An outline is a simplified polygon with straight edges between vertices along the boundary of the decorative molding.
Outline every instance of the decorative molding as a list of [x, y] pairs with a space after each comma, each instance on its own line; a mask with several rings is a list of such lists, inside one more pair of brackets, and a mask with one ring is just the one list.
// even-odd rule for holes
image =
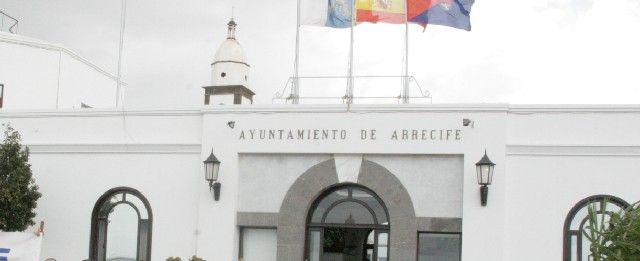
[[30, 153], [35, 154], [116, 154], [136, 154], [140, 153], [149, 154], [201, 154], [201, 144], [25, 144], [25, 146], [29, 148]]
[[136, 116], [198, 116], [202, 115], [202, 111], [198, 109], [162, 110], [129, 110], [125, 111], [117, 109], [76, 109], [54, 110], [8, 110], [4, 109], [0, 111], [0, 118], [42, 118], [65, 117], [113, 117]]
[[508, 109], [510, 114], [525, 114], [548, 113], [640, 113], [640, 104], [618, 104], [614, 105], [610, 104], [576, 104], [574, 105], [564, 104], [510, 104]]
[[640, 145], [506, 145], [506, 155], [511, 156], [640, 156]]
[[343, 113], [347, 112], [354, 113], [497, 113], [520, 114], [555, 113], [640, 113], [640, 105], [520, 105], [498, 104], [373, 104], [369, 105], [361, 104], [350, 105], [336, 104], [327, 105], [323, 104], [301, 104], [296, 105], [284, 104], [248, 105], [207, 106], [195, 108], [173, 109], [124, 110], [118, 109], [79, 109], [57, 110], [0, 110], [0, 116], [4, 118], [31, 118], [64, 117], [133, 116], [181, 116], [215, 114], [253, 114], [298, 113]]
[[506, 104], [409, 104], [374, 104], [370, 105], [360, 104], [353, 104], [349, 106], [341, 104], [333, 104], [329, 105], [321, 104], [289, 105], [273, 105], [230, 106], [208, 107], [203, 109], [203, 114], [245, 114], [258, 113], [262, 114], [269, 113], [343, 113], [347, 112], [358, 113], [423, 113], [427, 112], [436, 113], [477, 112], [507, 112], [508, 108]]
[[334, 154], [333, 156], [335, 163], [336, 167], [336, 171], [338, 175], [338, 179], [340, 183], [350, 182], [352, 183], [356, 183], [359, 175], [363, 159], [363, 154]]
[[228, 60], [224, 60], [220, 61], [216, 61], [212, 63], [211, 62], [211, 66], [212, 66], [218, 63], [233, 63], [245, 65], [248, 67], [251, 67], [248, 63], [244, 62]]
[[420, 232], [431, 232], [454, 233], [458, 233], [462, 232], [462, 218], [455, 218], [433, 217], [417, 217], [417, 230]]
[[276, 228], [278, 225], [278, 217], [279, 213], [274, 213], [252, 212], [237, 212], [237, 225], [241, 227], [262, 228]]

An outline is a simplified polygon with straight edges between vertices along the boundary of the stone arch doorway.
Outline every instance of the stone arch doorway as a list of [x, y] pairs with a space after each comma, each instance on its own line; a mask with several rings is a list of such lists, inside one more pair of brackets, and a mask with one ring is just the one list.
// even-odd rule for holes
[[374, 192], [363, 186], [355, 184], [341, 184], [332, 187], [323, 192], [313, 203], [307, 216], [307, 223], [305, 260], [313, 261], [332, 260], [357, 261], [388, 260], [389, 231], [390, 225], [387, 208], [384, 203]]
[[277, 225], [277, 260], [305, 260], [307, 233], [307, 217], [310, 212], [315, 201], [322, 197], [323, 193], [329, 191], [333, 188], [344, 185], [358, 185], [367, 189], [377, 195], [385, 205], [390, 226], [389, 228], [388, 260], [416, 260], [417, 248], [417, 220], [410, 195], [397, 177], [384, 167], [374, 162], [364, 159], [361, 164], [358, 176], [355, 182], [341, 183], [337, 173], [335, 159], [330, 159], [314, 166], [305, 171], [290, 187], [282, 203], [278, 214]]

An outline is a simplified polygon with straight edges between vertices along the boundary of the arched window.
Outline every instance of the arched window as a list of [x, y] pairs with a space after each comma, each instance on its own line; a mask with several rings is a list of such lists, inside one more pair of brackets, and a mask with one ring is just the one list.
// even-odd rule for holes
[[597, 214], [605, 214], [605, 220], [611, 214], [619, 211], [630, 206], [627, 202], [617, 197], [606, 195], [596, 195], [584, 199], [577, 203], [570, 211], [565, 221], [564, 228], [563, 257], [563, 261], [588, 261], [590, 253], [590, 242], [584, 237], [584, 232], [588, 224], [588, 207], [592, 205]]
[[344, 185], [333, 188], [325, 192], [315, 200], [310, 209], [308, 216], [307, 245], [307, 260], [312, 261], [353, 259], [354, 256], [363, 258], [361, 260], [388, 260], [389, 220], [387, 209], [380, 198], [368, 189], [354, 184], [355, 185]]
[[90, 260], [97, 261], [127, 261], [131, 260], [144, 261], [150, 260], [151, 248], [152, 226], [152, 212], [149, 203], [143, 195], [138, 191], [134, 189], [125, 187], [119, 187], [108, 191], [100, 197], [93, 208], [91, 224], [90, 251]]

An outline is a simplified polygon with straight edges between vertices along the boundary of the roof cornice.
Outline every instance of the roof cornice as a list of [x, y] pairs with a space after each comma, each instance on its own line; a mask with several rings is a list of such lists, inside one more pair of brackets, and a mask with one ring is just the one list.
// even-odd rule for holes
[[111, 109], [101, 109], [97, 108], [87, 109], [41, 110], [20, 110], [0, 109], [0, 118], [35, 118], [58, 117], [100, 117], [125, 116], [197, 116], [207, 114], [249, 114], [290, 113], [496, 113], [519, 114], [560, 113], [640, 113], [640, 104], [632, 105], [564, 105], [553, 104], [545, 105], [512, 105], [499, 103], [495, 104], [485, 104], [380, 104], [366, 105], [360, 104], [347, 106], [343, 104], [320, 105], [302, 104], [294, 105], [288, 104], [282, 105], [278, 104], [258, 105], [253, 104], [237, 105], [225, 105], [207, 106], [199, 108], [169, 109], [137, 109], [131, 110]]

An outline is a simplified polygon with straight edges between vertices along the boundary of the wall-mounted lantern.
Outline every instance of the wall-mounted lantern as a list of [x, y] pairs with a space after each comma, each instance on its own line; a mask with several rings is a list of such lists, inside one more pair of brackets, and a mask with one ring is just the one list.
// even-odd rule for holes
[[481, 195], [481, 205], [486, 207], [488, 195], [488, 185], [491, 185], [494, 171], [495, 164], [487, 157], [486, 150], [484, 155], [479, 162], [476, 163], [476, 167], [478, 184], [481, 185], [480, 191]]
[[215, 201], [218, 201], [220, 196], [221, 185], [218, 181], [217, 183], [220, 164], [221, 163], [215, 156], [212, 151], [211, 153], [205, 161], [203, 161], [204, 165], [205, 177], [209, 184], [210, 190], [213, 190], [213, 193]]

